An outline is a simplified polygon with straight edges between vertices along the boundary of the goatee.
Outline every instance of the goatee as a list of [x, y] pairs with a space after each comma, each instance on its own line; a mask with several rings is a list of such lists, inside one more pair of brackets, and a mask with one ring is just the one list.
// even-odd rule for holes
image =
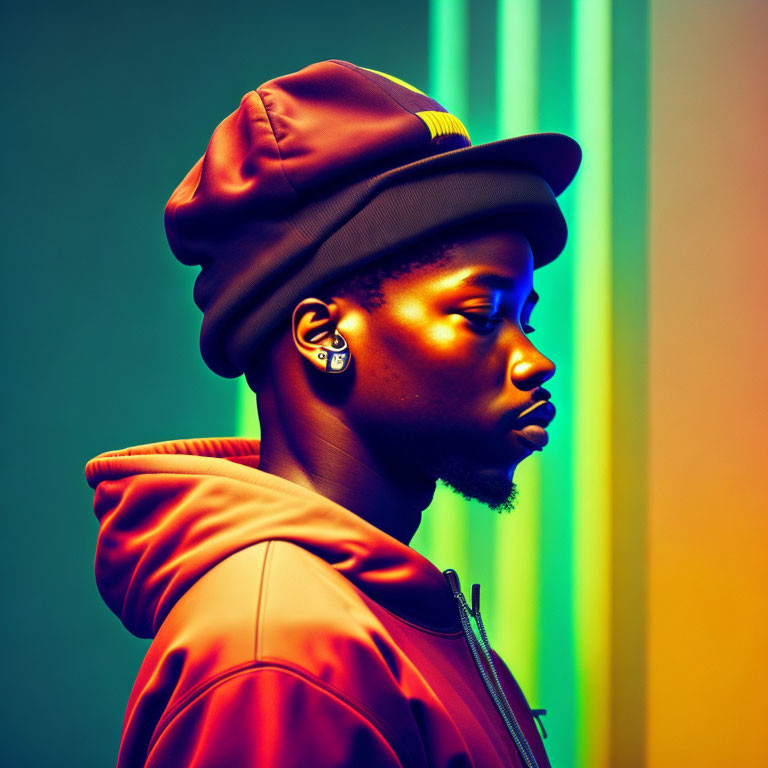
[[446, 461], [441, 464], [436, 478], [468, 500], [476, 500], [489, 506], [493, 511], [509, 513], [514, 508], [518, 493], [517, 486], [511, 478], [502, 474], [483, 472], [470, 466], [465, 461]]

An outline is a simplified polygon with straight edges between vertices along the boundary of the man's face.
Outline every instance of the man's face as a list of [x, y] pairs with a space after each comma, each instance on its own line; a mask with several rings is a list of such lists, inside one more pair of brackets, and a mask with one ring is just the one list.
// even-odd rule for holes
[[[448, 261], [422, 267], [383, 283], [384, 304], [369, 312], [347, 298], [337, 299], [343, 313], [338, 328], [348, 341], [353, 355], [355, 380], [344, 408], [352, 427], [376, 453], [407, 472], [414, 471], [442, 480], [467, 496], [497, 507], [510, 506], [515, 489], [512, 479], [516, 465], [536, 449], [519, 431], [525, 424], [515, 418], [537, 401], [550, 397], [540, 386], [554, 374], [555, 364], [537, 350], [525, 331], [537, 296], [533, 290], [533, 257], [527, 240], [514, 232], [495, 229], [462, 236]], [[529, 417], [544, 425], [555, 415], [551, 404], [539, 405]], [[528, 434], [547, 442], [541, 427], [529, 427]]]

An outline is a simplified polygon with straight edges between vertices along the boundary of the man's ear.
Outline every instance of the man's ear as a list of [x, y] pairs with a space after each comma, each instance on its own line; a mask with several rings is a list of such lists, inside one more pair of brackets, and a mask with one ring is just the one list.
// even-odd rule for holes
[[303, 357], [315, 368], [322, 371], [326, 370], [325, 356], [321, 355], [323, 351], [332, 350], [332, 343], [337, 333], [336, 329], [339, 318], [339, 307], [333, 302], [328, 303], [316, 298], [309, 298], [302, 301], [295, 307], [292, 320], [292, 337], [296, 348]]

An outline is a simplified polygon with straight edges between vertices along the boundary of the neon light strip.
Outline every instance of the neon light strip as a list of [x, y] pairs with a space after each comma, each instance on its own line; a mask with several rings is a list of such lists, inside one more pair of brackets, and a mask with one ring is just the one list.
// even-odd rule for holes
[[466, 0], [430, 0], [429, 11], [429, 95], [462, 120], [466, 121], [468, 104], [467, 91], [467, 5]]
[[[464, 122], [467, 114], [467, 0], [429, 0], [429, 95]], [[467, 519], [469, 511], [463, 499], [443, 486], [438, 486], [433, 502], [423, 515], [423, 521], [411, 545], [441, 569], [454, 568], [458, 573], [463, 591], [469, 592], [469, 553], [467, 549]]]
[[573, 229], [575, 266], [574, 279], [575, 412], [574, 417], [574, 593], [577, 708], [577, 765], [592, 768], [608, 765], [610, 640], [609, 608], [610, 588], [611, 369], [611, 265], [610, 261], [611, 167], [611, 0], [582, 0], [573, 4], [574, 24], [574, 110], [575, 134], [582, 146], [584, 158], [576, 187], [575, 216]]
[[[494, 527], [495, 551], [495, 582], [488, 591], [494, 605], [490, 627], [496, 649], [507, 663], [534, 708], [539, 700], [538, 657], [538, 608], [540, 561], [541, 485], [541, 455], [533, 454], [516, 468], [514, 480], [518, 488], [518, 502], [512, 514], [498, 516]], [[497, 15], [496, 140], [535, 132], [538, 128], [538, 76], [539, 0], [498, 0]], [[476, 512], [488, 514], [486, 509]]]
[[258, 420], [258, 416], [255, 395], [248, 385], [244, 375], [237, 380], [236, 404], [236, 416], [235, 423], [237, 436], [259, 439], [261, 435], [260, 425]]
[[538, 105], [539, 74], [538, 70], [539, 48], [539, 0], [498, 0], [497, 17], [497, 139], [501, 139], [536, 132], [539, 126]]

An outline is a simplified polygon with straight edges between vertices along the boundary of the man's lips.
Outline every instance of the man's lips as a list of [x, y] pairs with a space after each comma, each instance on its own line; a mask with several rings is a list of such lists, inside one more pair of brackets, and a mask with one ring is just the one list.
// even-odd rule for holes
[[549, 439], [547, 431], [541, 426], [534, 424], [529, 424], [517, 432], [521, 439], [533, 449], [540, 451], [548, 443]]
[[553, 404], [548, 400], [540, 400], [523, 411], [516, 419], [513, 428], [520, 429], [528, 425], [538, 425], [545, 428], [552, 420], [556, 414], [556, 410]]
[[550, 439], [545, 429], [555, 416], [556, 410], [553, 404], [548, 400], [540, 400], [524, 410], [516, 419], [512, 428], [527, 445], [534, 450], [541, 451]]

